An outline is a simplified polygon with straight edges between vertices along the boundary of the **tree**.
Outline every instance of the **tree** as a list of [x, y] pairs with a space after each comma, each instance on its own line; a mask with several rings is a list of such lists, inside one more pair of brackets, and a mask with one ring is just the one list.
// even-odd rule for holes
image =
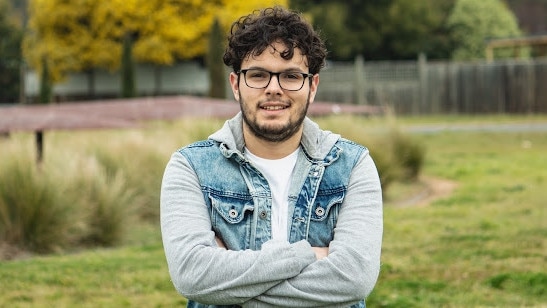
[[389, 21], [384, 27], [384, 35], [385, 49], [391, 51], [394, 58], [403, 59], [415, 59], [418, 54], [424, 52], [430, 59], [441, 58], [447, 58], [451, 49], [450, 42], [448, 38], [448, 30], [446, 27], [446, 21], [454, 4], [455, 0], [424, 0], [418, 1], [394, 0], [386, 13]]
[[16, 26], [15, 22], [9, 19], [11, 10], [8, 4], [4, 0], [0, 0], [0, 103], [11, 102], [17, 101], [19, 97], [20, 75], [19, 70], [22, 58], [21, 51], [22, 31]]
[[222, 59], [224, 48], [222, 37], [222, 29], [217, 18], [214, 20], [209, 37], [208, 50], [206, 58], [206, 62], [209, 74], [209, 96], [216, 98], [226, 98], [225, 71]]
[[310, 14], [314, 24], [319, 30], [326, 41], [327, 47], [330, 52], [331, 59], [354, 59], [358, 45], [356, 43], [355, 32], [348, 30], [346, 23], [349, 13], [345, 4], [340, 2], [334, 2], [321, 5], [310, 7], [308, 13]]
[[51, 78], [49, 72], [49, 65], [46, 58], [43, 58], [42, 63], [42, 70], [40, 76], [39, 100], [39, 103], [43, 104], [47, 104], [51, 102], [52, 95], [52, 91]]
[[222, 29], [227, 30], [234, 19], [254, 8], [259, 8], [277, 3], [285, 6], [287, 1], [248, 0], [242, 3], [238, 0], [116, 0], [106, 1], [84, 0], [73, 1], [59, 0], [34, 0], [30, 3], [29, 34], [25, 40], [25, 55], [32, 67], [40, 70], [42, 57], [46, 56], [53, 79], [58, 80], [70, 72], [84, 71], [96, 68], [104, 68], [117, 71], [120, 66], [124, 34], [130, 33], [134, 39], [132, 53], [136, 62], [146, 62], [161, 65], [170, 65], [176, 61], [204, 56], [206, 52], [207, 39], [214, 17], [218, 16]]
[[455, 0], [422, 0], [418, 1], [400, 0], [367, 1], [355, 0], [341, 1], [331, 0], [299, 0], [290, 2], [294, 8], [307, 12], [311, 17], [315, 26], [321, 30], [326, 39], [331, 59], [338, 60], [350, 60], [361, 54], [367, 59], [377, 60], [392, 59], [414, 59], [420, 51], [427, 53], [430, 58], [443, 58], [448, 56], [450, 48], [447, 38], [446, 20]]
[[121, 71], [121, 96], [125, 98], [130, 98], [135, 96], [136, 92], [135, 88], [134, 67], [132, 52], [133, 39], [131, 33], [125, 33], [123, 40], [122, 58]]
[[121, 45], [114, 44], [110, 41], [104, 40], [98, 34], [99, 29], [94, 27], [93, 14], [97, 7], [98, 2], [91, 0], [72, 1], [52, 0], [32, 0], [29, 6], [29, 30], [25, 37], [24, 44], [24, 54], [30, 66], [41, 72], [43, 59], [47, 59], [49, 73], [53, 81], [57, 81], [63, 78], [67, 72], [78, 72], [97, 67], [109, 68], [114, 67], [120, 62]]
[[[466, 60], [481, 59], [485, 58], [486, 39], [499, 38], [517, 37], [522, 35], [515, 17], [503, 1], [497, 0], [483, 0], [479, 1], [471, 0], [457, 0], [456, 4], [448, 20], [448, 26], [451, 32], [451, 36], [455, 43], [455, 47], [451, 57], [456, 60]], [[510, 50], [500, 50], [495, 52], [497, 58], [509, 57], [513, 55]]]

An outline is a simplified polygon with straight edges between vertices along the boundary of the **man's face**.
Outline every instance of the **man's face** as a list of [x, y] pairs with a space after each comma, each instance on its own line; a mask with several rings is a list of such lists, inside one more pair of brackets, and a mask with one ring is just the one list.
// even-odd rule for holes
[[[300, 131], [303, 121], [306, 115], [309, 104], [313, 102], [319, 81], [319, 75], [313, 75], [311, 85], [308, 77], [306, 77], [302, 88], [296, 91], [286, 90], [280, 87], [279, 76], [272, 76], [267, 88], [257, 89], [249, 87], [245, 81], [243, 73], [231, 73], [230, 80], [235, 99], [240, 103], [245, 127], [243, 131], [248, 131], [258, 138], [272, 142], [278, 142], [285, 141]], [[241, 70], [254, 69], [275, 72], [308, 73], [307, 61], [299, 49], [295, 49], [294, 57], [289, 60], [283, 59], [279, 54], [285, 50], [285, 45], [281, 43], [275, 43], [258, 56], [249, 56], [242, 61]]]

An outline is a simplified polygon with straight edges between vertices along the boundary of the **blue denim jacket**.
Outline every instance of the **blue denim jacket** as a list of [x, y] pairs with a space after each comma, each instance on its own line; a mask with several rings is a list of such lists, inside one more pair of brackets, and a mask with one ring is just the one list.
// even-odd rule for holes
[[[220, 237], [229, 250], [238, 251], [250, 250], [259, 252], [265, 243], [271, 240], [271, 192], [265, 177], [242, 155], [242, 142], [237, 143], [238, 135], [234, 136], [235, 143], [224, 142], [226, 129], [206, 140], [194, 143], [178, 151], [186, 161], [191, 169], [195, 172], [214, 234]], [[298, 156], [289, 193], [289, 217], [288, 232], [290, 245], [305, 240], [312, 246], [321, 247], [328, 247], [334, 237], [339, 214], [349, 186], [350, 178], [355, 166], [367, 152], [366, 148], [333, 134], [329, 134], [327, 139], [331, 141], [329, 148], [319, 151], [302, 146]], [[209, 305], [190, 300], [187, 307], [240, 307], [246, 305]], [[365, 307], [364, 300], [357, 300], [352, 304], [346, 304], [345, 307]], [[263, 306], [258, 303], [252, 305], [250, 300], [247, 306]], [[317, 283], [329, 284], [331, 281], [317, 281]], [[308, 119], [305, 125], [314, 127]], [[241, 123], [237, 116], [232, 122]], [[371, 175], [377, 178], [377, 174]]]

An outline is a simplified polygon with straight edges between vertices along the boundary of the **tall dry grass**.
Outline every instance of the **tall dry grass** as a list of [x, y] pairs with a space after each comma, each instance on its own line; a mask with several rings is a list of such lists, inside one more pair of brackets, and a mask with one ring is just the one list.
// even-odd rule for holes
[[[33, 134], [15, 133], [8, 138], [1, 139], [0, 170], [0, 245], [15, 246], [19, 249], [40, 253], [45, 253], [89, 246], [113, 246], [124, 242], [130, 225], [141, 222], [156, 223], [159, 216], [159, 194], [163, 170], [170, 154], [178, 148], [195, 140], [204, 138], [221, 125], [221, 121], [190, 120], [171, 124], [158, 122], [148, 124], [146, 128], [131, 130], [81, 131], [71, 132], [45, 132], [44, 159], [40, 165], [35, 162]], [[173, 133], [165, 135], [167, 125]]]
[[[2, 177], [0, 181], [0, 241], [36, 252], [47, 252], [85, 246], [112, 246], [123, 242], [127, 235], [127, 226], [140, 222], [157, 223], [159, 216], [159, 194], [163, 170], [170, 155], [177, 149], [196, 140], [205, 139], [223, 124], [220, 120], [193, 119], [179, 121], [175, 123], [149, 123], [144, 129], [71, 132], [46, 132], [44, 160], [41, 165], [35, 164], [32, 134], [14, 134], [11, 138], [0, 141], [4, 150], [0, 155]], [[342, 132], [344, 136], [368, 146], [378, 166], [384, 191], [395, 181], [411, 171], [415, 176], [419, 171], [419, 165], [412, 165], [407, 155], [415, 155], [415, 161], [422, 160], [423, 151], [421, 147], [400, 133], [394, 134], [392, 129], [371, 139], [364, 137], [361, 119], [352, 117], [342, 121], [338, 118], [322, 118], [325, 128]], [[349, 122], [347, 127], [339, 126]]]

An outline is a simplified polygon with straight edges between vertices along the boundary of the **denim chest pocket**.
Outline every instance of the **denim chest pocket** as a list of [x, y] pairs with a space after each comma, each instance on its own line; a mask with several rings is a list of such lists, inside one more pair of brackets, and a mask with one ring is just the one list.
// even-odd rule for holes
[[239, 198], [210, 194], [209, 196], [214, 211], [215, 211], [228, 223], [232, 224], [236, 224], [242, 221], [247, 213], [254, 211], [254, 206], [252, 201], [252, 197], [246, 198], [243, 196]]
[[338, 213], [339, 207], [342, 203], [345, 195], [345, 190], [341, 189], [335, 191], [335, 193], [322, 193], [320, 191], [316, 197], [312, 210], [311, 217], [311, 221], [322, 221], [326, 219], [330, 216], [330, 218], [336, 218]]
[[311, 213], [308, 237], [308, 240], [312, 246], [326, 247], [334, 237], [334, 229], [336, 225], [339, 211], [345, 195], [345, 189], [340, 189], [327, 192], [319, 192], [311, 209]]
[[227, 248], [235, 250], [243, 249], [247, 248], [251, 231], [252, 214], [254, 210], [253, 200], [251, 196], [241, 195], [232, 195], [209, 193], [209, 199], [211, 203], [211, 223], [216, 235], [222, 239]]

